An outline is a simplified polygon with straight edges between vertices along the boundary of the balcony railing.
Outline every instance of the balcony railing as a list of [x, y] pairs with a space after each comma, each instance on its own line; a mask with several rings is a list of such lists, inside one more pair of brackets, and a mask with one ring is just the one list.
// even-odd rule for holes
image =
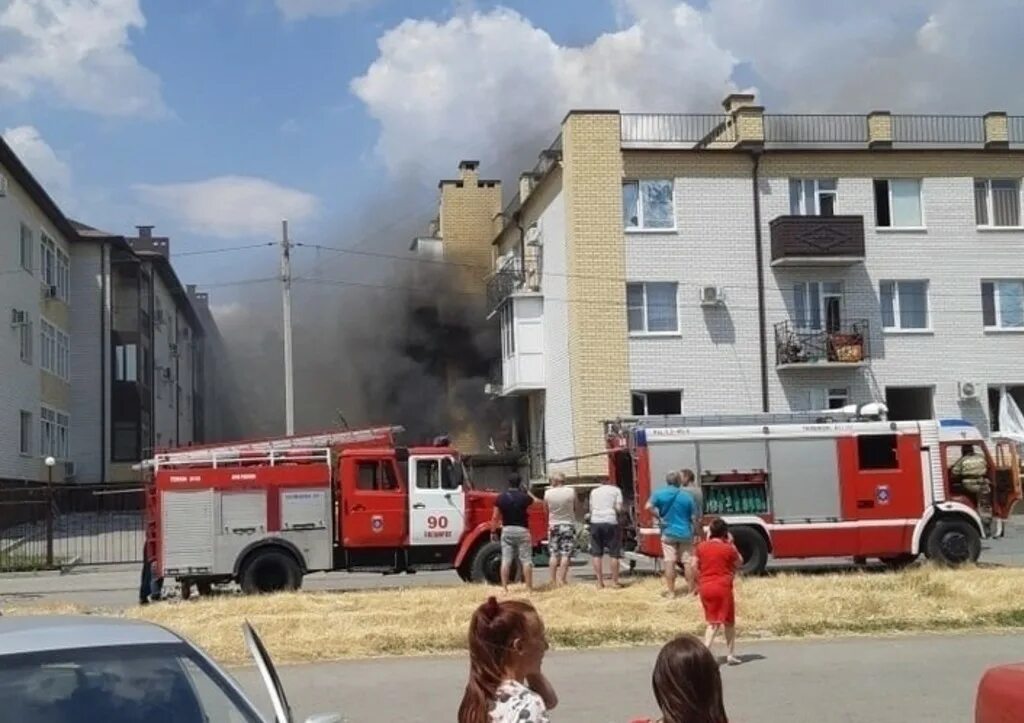
[[666, 143], [704, 145], [714, 142], [731, 142], [736, 140], [735, 129], [729, 116], [724, 114], [621, 114], [621, 142], [626, 143]]
[[486, 282], [487, 307], [489, 312], [493, 312], [510, 296], [522, 286], [524, 277], [517, 264], [508, 264], [491, 275]]
[[869, 360], [869, 328], [867, 319], [849, 320], [835, 331], [800, 329], [787, 320], [774, 325], [777, 361], [777, 367], [842, 366], [858, 366]]
[[943, 115], [892, 115], [892, 139], [894, 143], [924, 144], [939, 143], [961, 144], [965, 145], [985, 143], [985, 125], [983, 116]]
[[765, 143], [838, 143], [861, 144], [869, 142], [867, 117], [863, 115], [837, 114], [824, 115], [788, 114], [764, 114]]
[[1008, 128], [1008, 139], [1010, 144], [1024, 144], [1024, 116], [1008, 116], [1007, 120]]
[[771, 262], [773, 266], [850, 265], [863, 261], [865, 254], [865, 245], [863, 217], [858, 215], [830, 216], [798, 216], [788, 215], [775, 218], [770, 222], [771, 246]]

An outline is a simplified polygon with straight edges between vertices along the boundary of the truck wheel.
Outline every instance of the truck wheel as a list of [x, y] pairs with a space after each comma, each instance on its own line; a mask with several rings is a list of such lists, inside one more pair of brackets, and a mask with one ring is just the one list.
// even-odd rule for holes
[[944, 565], [955, 566], [977, 562], [981, 551], [981, 537], [974, 525], [964, 519], [944, 519], [938, 521], [930, 530], [926, 543], [926, 554], [929, 559]]
[[212, 593], [212, 583], [208, 580], [198, 580], [196, 583], [196, 587], [198, 594], [202, 597], [209, 597]]
[[180, 588], [180, 595], [182, 600], [188, 600], [191, 598], [192, 588], [192, 580], [189, 578], [182, 578], [178, 580]]
[[240, 584], [243, 591], [247, 594], [269, 593], [296, 590], [302, 585], [302, 571], [292, 555], [280, 549], [265, 549], [254, 553], [245, 563], [240, 575]]
[[736, 527], [731, 530], [735, 545], [740, 553], [742, 560], [739, 572], [744, 575], [759, 575], [764, 573], [768, 560], [768, 546], [763, 536], [753, 528], [747, 527]]
[[500, 585], [501, 546], [500, 542], [490, 541], [481, 546], [475, 551], [470, 568], [470, 581], [478, 583], [487, 583], [493, 585]]

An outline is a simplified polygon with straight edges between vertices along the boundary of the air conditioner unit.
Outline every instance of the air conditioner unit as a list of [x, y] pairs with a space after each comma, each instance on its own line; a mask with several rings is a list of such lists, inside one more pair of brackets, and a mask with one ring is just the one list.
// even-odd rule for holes
[[6, 176], [0, 173], [0, 196], [7, 196], [8, 182]]
[[979, 390], [977, 385], [972, 382], [958, 382], [958, 395], [961, 400], [977, 399], [979, 395]]
[[27, 312], [23, 310], [12, 309], [11, 314], [11, 326], [24, 326], [28, 321]]
[[700, 302], [702, 306], [716, 306], [724, 303], [725, 299], [725, 293], [723, 288], [712, 286], [705, 286], [701, 288], [700, 297]]
[[76, 473], [76, 469], [74, 461], [65, 461], [63, 467], [64, 465], [64, 475], [65, 481], [69, 481], [75, 478]]
[[53, 285], [44, 286], [44, 297], [48, 299], [52, 299], [57, 298], [58, 293], [57, 286]]

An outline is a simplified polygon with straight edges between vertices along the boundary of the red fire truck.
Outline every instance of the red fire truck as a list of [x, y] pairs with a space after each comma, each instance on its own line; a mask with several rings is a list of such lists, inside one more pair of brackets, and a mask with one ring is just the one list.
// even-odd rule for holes
[[951, 565], [977, 561], [986, 529], [975, 500], [949, 471], [967, 444], [986, 456], [993, 493], [993, 518], [1005, 519], [1021, 496], [1021, 473], [1017, 450], [1011, 442], [986, 443], [976, 428], [960, 420], [891, 421], [867, 420], [854, 414], [833, 414], [824, 420], [820, 414], [760, 415], [741, 417], [674, 418], [621, 420], [607, 424], [610, 473], [632, 502], [631, 544], [640, 556], [660, 557], [659, 531], [643, 503], [664, 483], [667, 472], [688, 468], [695, 472], [703, 495], [705, 516], [719, 516], [729, 522], [747, 574], [763, 572], [770, 557], [781, 559], [829, 557], [878, 558], [894, 567], [911, 562], [921, 555]]
[[[398, 426], [165, 451], [147, 462], [147, 546], [158, 576], [178, 579], [186, 596], [194, 583], [201, 593], [215, 583], [237, 581], [247, 593], [298, 589], [305, 573], [328, 570], [410, 572], [454, 568], [464, 580], [498, 582], [501, 545], [490, 540], [489, 525], [497, 494], [472, 489], [458, 453], [442, 439], [435, 446], [399, 447], [395, 442]], [[536, 505], [532, 508], [531, 529], [536, 547], [546, 535], [546, 521]]]

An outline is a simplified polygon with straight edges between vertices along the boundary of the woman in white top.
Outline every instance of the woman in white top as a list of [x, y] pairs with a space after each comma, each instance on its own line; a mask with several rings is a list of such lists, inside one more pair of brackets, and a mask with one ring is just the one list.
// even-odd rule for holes
[[540, 669], [548, 646], [543, 623], [534, 607], [527, 602], [512, 600], [499, 602], [492, 596], [473, 613], [469, 630], [470, 675], [458, 714], [458, 723], [549, 723], [548, 711], [557, 707], [558, 697]]

